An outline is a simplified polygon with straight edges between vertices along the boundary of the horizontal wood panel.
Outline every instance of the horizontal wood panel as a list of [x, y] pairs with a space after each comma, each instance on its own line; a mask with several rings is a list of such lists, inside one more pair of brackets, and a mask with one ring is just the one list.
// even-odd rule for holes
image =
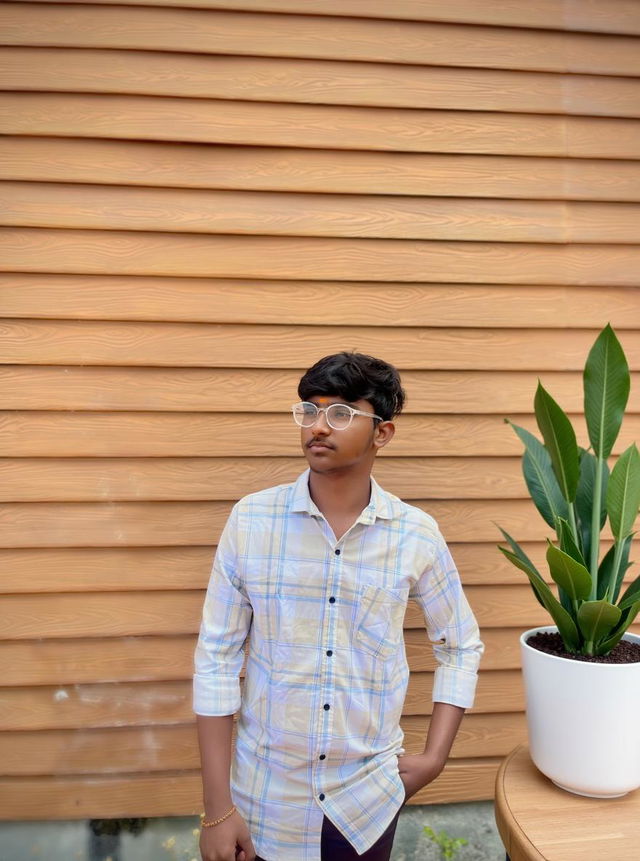
[[0, 273], [0, 293], [3, 317], [123, 320], [150, 320], [231, 323], [281, 323], [284, 318], [289, 324], [368, 325], [388, 325], [392, 319], [394, 326], [520, 327], [525, 319], [529, 328], [571, 328], [600, 327], [605, 318], [617, 329], [640, 328], [639, 289], [632, 287], [552, 287], [532, 286], [409, 284], [348, 282], [250, 281], [245, 280], [156, 278], [138, 277]]
[[100, 185], [6, 182], [2, 187], [0, 222], [3, 226], [131, 231], [159, 231], [174, 234], [227, 234], [320, 237], [346, 237], [497, 242], [640, 244], [640, 204], [493, 200], [428, 197], [375, 196], [191, 190], [188, 195], [181, 189], [128, 188]]
[[[297, 457], [254, 457], [250, 458], [65, 458], [0, 458], [0, 501], [54, 501], [199, 500], [226, 499], [255, 492], [269, 486], [294, 481], [306, 465]], [[489, 499], [494, 498], [527, 498], [528, 492], [522, 476], [521, 458], [401, 458], [386, 456], [375, 465], [374, 475], [389, 491], [404, 499], [423, 498]]]
[[[223, 500], [259, 491], [268, 486], [294, 481], [305, 465], [299, 458], [269, 457], [241, 458], [86, 458], [0, 458], [0, 500], [4, 502], [84, 501], [89, 502], [122, 501]], [[530, 497], [522, 475], [521, 457], [468, 458], [422, 457], [398, 458], [388, 454], [374, 465], [374, 476], [385, 488], [403, 499], [522, 499]]]
[[[215, 550], [214, 545], [184, 547], [26, 548], [0, 550], [0, 568], [3, 572], [2, 593], [52, 593], [60, 591], [60, 585], [63, 581], [65, 592], [123, 591], [134, 583], [136, 590], [206, 589]], [[448, 542], [464, 585], [521, 585], [526, 582], [524, 574], [509, 563], [495, 548], [501, 536], [496, 527], [495, 538], [486, 544], [471, 542], [464, 543]], [[545, 562], [546, 544], [524, 541], [523, 549], [547, 579], [551, 583]], [[604, 541], [600, 550], [603, 555], [609, 547], [610, 541]], [[637, 575], [633, 566], [628, 575], [629, 580]]]
[[[127, 682], [189, 680], [193, 671], [193, 658], [197, 637], [195, 633], [191, 635], [136, 636], [93, 638], [59, 638], [4, 642], [2, 647], [6, 668], [2, 675], [4, 686], [69, 685], [116, 681]], [[525, 621], [520, 628], [481, 628], [481, 637], [485, 647], [481, 665], [482, 672], [520, 668], [520, 636], [530, 623]], [[433, 671], [437, 665], [423, 626], [419, 629], [405, 629], [404, 637], [409, 666], [412, 672]], [[631, 626], [630, 631], [638, 633], [640, 626], [640, 622]]]
[[392, 154], [366, 151], [302, 149], [242, 146], [208, 146], [180, 143], [13, 136], [0, 137], [0, 179], [130, 185], [274, 191], [371, 194], [448, 195], [467, 197], [640, 201], [640, 172], [635, 161], [505, 156], [397, 152]]
[[[97, 636], [108, 637], [187, 634], [197, 632], [201, 621], [204, 598], [203, 590], [137, 592], [132, 588], [124, 592], [56, 594], [7, 595], [0, 597], [5, 619], [2, 632], [3, 639], [32, 639], [36, 637], [54, 637], [71, 638]], [[467, 586], [465, 591], [480, 626], [531, 627], [547, 623], [548, 616], [534, 596], [529, 583], [519, 585], [495, 586]], [[424, 617], [418, 605], [410, 601], [404, 624], [410, 628], [424, 628]]]
[[[47, 819], [179, 816], [199, 814], [202, 808], [202, 789], [200, 771], [143, 776], [61, 777], [7, 778], [0, 781], [0, 795], [10, 800], [0, 816], [12, 820], [41, 820], [43, 808], [47, 810]], [[501, 760], [497, 758], [452, 761], [447, 765], [435, 784], [428, 785], [411, 798], [408, 804], [444, 803], [492, 798], [497, 773]]]
[[[128, 413], [18, 412], [0, 412], [0, 451], [4, 456], [69, 457], [87, 456], [100, 457], [253, 456], [265, 453], [265, 440], [269, 443], [269, 455], [300, 456], [300, 472], [306, 465], [301, 457], [299, 432], [290, 418], [283, 416], [235, 415], [169, 412], [160, 414]], [[397, 432], [387, 454], [381, 456], [412, 457], [492, 457], [522, 454], [523, 448], [516, 435], [499, 415], [408, 415], [396, 419]], [[627, 415], [614, 451], [620, 452], [640, 436], [640, 415]], [[511, 420], [539, 435], [534, 417], [507, 412]], [[583, 418], [571, 415], [580, 442], [586, 445], [588, 439]]]
[[[382, 355], [401, 370], [436, 369], [502, 370], [507, 363], [512, 370], [581, 370], [595, 338], [593, 330], [518, 329], [336, 326], [313, 326], [218, 324], [193, 324], [178, 322], [33, 320], [0, 319], [0, 360], [7, 363], [40, 364], [130, 365], [283, 368], [301, 365], [308, 368], [321, 356], [351, 348], [374, 355]], [[640, 369], [640, 332], [623, 332], [620, 337], [630, 368]]]
[[262, 56], [340, 59], [396, 63], [530, 69], [558, 72], [586, 72], [609, 75], [640, 75], [640, 62], [634, 37], [546, 31], [542, 32], [486, 26], [480, 29], [462, 24], [408, 22], [306, 15], [280, 15], [243, 12], [129, 7], [125, 11], [105, 6], [40, 6], [35, 16], [29, 4], [6, 4], [2, 10], [0, 25], [5, 43], [16, 45], [185, 51], [195, 53], [217, 53]]
[[[384, 3], [372, 3], [368, 0], [186, 0], [129, 0], [129, 6], [143, 5], [200, 8], [263, 12], [297, 13], [378, 18], [452, 22], [567, 30], [582, 30], [606, 33], [640, 33], [640, 12], [634, 0], [609, 0], [604, 8], [601, 3], [579, 0], [538, 0], [534, 5], [527, 0], [513, 0], [506, 4], [501, 0], [484, 0], [481, 6], [474, 0], [453, 0], [445, 5], [439, 0], [396, 0], [392, 7]], [[94, 0], [101, 4], [119, 4], [121, 0]], [[86, 3], [86, 0], [66, 0], [70, 3]], [[31, 2], [55, 2], [55, 0], [31, 0]]]
[[105, 138], [334, 149], [491, 154], [588, 158], [640, 159], [640, 120], [485, 112], [304, 105], [178, 98], [88, 94], [41, 94], [25, 93], [3, 93], [0, 99], [0, 120], [5, 134], [16, 135]]
[[433, 283], [463, 283], [611, 286], [638, 286], [640, 246], [616, 245], [557, 245], [549, 244], [344, 238], [174, 234], [157, 232], [15, 228], [0, 228], [0, 244], [4, 271], [108, 275], [137, 275], [271, 279], [282, 279], [420, 282], [427, 271]]
[[[161, 727], [33, 731], [0, 733], [0, 773], [4, 776], [66, 775], [136, 773], [200, 768], [196, 724], [185, 725]], [[466, 715], [451, 751], [450, 759], [474, 758], [480, 749], [483, 756], [506, 756], [516, 744], [526, 742], [526, 726], [523, 713], [513, 713], [506, 715]], [[402, 723], [407, 753], [422, 752], [429, 723], [428, 719], [421, 717], [407, 717]]]
[[[122, 682], [182, 680], [190, 678], [193, 672], [193, 658], [198, 632], [188, 635], [148, 635], [144, 636], [35, 639], [2, 643], [5, 666], [3, 685], [8, 686], [79, 684], [116, 681]], [[502, 628], [492, 629], [483, 627], [481, 634], [485, 649], [482, 659], [482, 671], [520, 668], [519, 638], [522, 630]], [[404, 638], [410, 671], [433, 671], [437, 665], [423, 625], [422, 629], [405, 629]]]
[[[155, 682], [86, 684], [48, 687], [0, 687], [0, 730], [62, 729], [67, 728], [167, 725], [192, 722], [193, 718], [192, 701], [192, 680]], [[524, 711], [524, 699], [520, 670], [515, 670], [480, 672], [475, 702], [469, 714], [488, 714]], [[433, 680], [433, 672], [411, 673], [403, 714], [424, 716], [432, 713], [431, 693]]]
[[[0, 520], [3, 524], [0, 547], [77, 547], [214, 545], [217, 541], [231, 508], [231, 503], [215, 502], [113, 502], [109, 503], [7, 503], [0, 505]], [[496, 541], [495, 521], [520, 541], [543, 541], [549, 531], [529, 500], [430, 501], [426, 504], [417, 499], [413, 504], [426, 509], [438, 521], [447, 541]]]
[[15, 91], [111, 93], [258, 101], [391, 107], [459, 109], [551, 114], [640, 117], [640, 93], [634, 78], [583, 75], [561, 76], [551, 73], [395, 65], [370, 62], [366, 64], [320, 60], [222, 56], [203, 56], [163, 52], [42, 48], [5, 48], [0, 51], [0, 73], [6, 89]]
[[[64, 435], [75, 427], [85, 440], [97, 432], [104, 421], [117, 433], [117, 425], [124, 419], [105, 412], [102, 416], [64, 414], [64, 410], [85, 411], [210, 412], [213, 405], [224, 411], [216, 414], [217, 427], [224, 432], [216, 455], [255, 454], [255, 444], [251, 436], [256, 412], [262, 412], [259, 422], [275, 453], [291, 454], [297, 442], [274, 433], [281, 426], [281, 417], [269, 413], [287, 411], [295, 395], [302, 370], [167, 368], [162, 369], [70, 366], [0, 366], [0, 399], [6, 410], [34, 410], [33, 415], [3, 413], [0, 422], [0, 434], [5, 421], [60, 422], [64, 423]], [[511, 415], [531, 413], [538, 378], [565, 410], [575, 414], [583, 409], [582, 373], [566, 371], [525, 372], [521, 371], [408, 371], [401, 374], [408, 396], [401, 422], [416, 413], [456, 413], [461, 421], [465, 414]], [[625, 423], [634, 421], [632, 413], [640, 413], [640, 373], [631, 373], [631, 388]], [[127, 420], [144, 422], [153, 417], [128, 416]], [[57, 417], [35, 412], [42, 410], [59, 411]], [[231, 435], [223, 435], [227, 426], [236, 428]], [[5, 435], [2, 441], [4, 452], [9, 441]], [[30, 453], [28, 448], [20, 447], [21, 454]], [[84, 432], [81, 427], [91, 427], [91, 433]], [[491, 453], [513, 453], [515, 449]], [[87, 453], [76, 448], [75, 455]], [[395, 436], [394, 451], [399, 439]]]

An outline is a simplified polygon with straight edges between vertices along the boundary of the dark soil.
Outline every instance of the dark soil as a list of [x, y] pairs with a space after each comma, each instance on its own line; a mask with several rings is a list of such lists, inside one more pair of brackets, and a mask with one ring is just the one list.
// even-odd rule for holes
[[561, 637], [559, 633], [540, 632], [529, 637], [526, 642], [530, 646], [540, 651], [556, 656], [578, 661], [598, 663], [619, 664], [640, 662], [640, 643], [623, 640], [619, 642], [609, 654], [602, 656], [577, 655], [566, 651]]

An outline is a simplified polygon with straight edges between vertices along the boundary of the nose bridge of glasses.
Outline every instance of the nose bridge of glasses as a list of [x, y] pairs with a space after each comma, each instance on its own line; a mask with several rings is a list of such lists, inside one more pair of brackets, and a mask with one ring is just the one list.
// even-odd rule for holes
[[310, 426], [315, 427], [321, 420], [324, 425], [330, 428], [332, 427], [328, 415], [328, 411], [332, 405], [324, 407], [318, 407], [316, 404], [316, 414]]

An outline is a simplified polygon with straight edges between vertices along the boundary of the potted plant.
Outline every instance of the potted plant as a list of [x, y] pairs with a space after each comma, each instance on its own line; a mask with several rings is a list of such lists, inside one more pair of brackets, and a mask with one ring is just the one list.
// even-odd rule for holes
[[[534, 401], [535, 417], [543, 440], [506, 419], [524, 444], [523, 473], [535, 507], [555, 533], [554, 541], [547, 539], [546, 559], [554, 591], [517, 542], [501, 528], [507, 547], [498, 549], [527, 576], [538, 601], [549, 613], [555, 625], [526, 631], [520, 638], [530, 751], [535, 766], [563, 789], [594, 797], [616, 797], [640, 787], [640, 637], [627, 631], [640, 610], [640, 576], [622, 590], [640, 498], [640, 456], [635, 443], [626, 448], [609, 471], [608, 460], [620, 429], [630, 390], [629, 370], [624, 352], [610, 324], [605, 327], [589, 352], [584, 371], [584, 408], [590, 448], [580, 447], [568, 416], [539, 382]], [[601, 559], [600, 536], [607, 519], [614, 542]]]

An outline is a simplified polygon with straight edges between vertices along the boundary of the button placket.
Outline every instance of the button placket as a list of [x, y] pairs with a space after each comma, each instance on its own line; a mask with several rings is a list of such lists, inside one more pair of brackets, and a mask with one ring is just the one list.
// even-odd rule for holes
[[330, 573], [325, 594], [327, 604], [324, 616], [325, 621], [323, 626], [324, 664], [322, 668], [324, 701], [321, 712], [322, 716], [317, 758], [314, 766], [322, 771], [316, 773], [316, 787], [317, 798], [323, 802], [326, 793], [321, 792], [320, 782], [325, 772], [323, 765], [326, 760], [326, 752], [329, 748], [331, 739], [331, 730], [333, 722], [333, 699], [334, 685], [333, 681], [334, 671], [332, 658], [334, 654], [333, 648], [329, 648], [335, 641], [339, 618], [334, 609], [339, 605], [339, 574], [341, 566], [341, 550], [333, 546], [334, 565], [327, 565]]

